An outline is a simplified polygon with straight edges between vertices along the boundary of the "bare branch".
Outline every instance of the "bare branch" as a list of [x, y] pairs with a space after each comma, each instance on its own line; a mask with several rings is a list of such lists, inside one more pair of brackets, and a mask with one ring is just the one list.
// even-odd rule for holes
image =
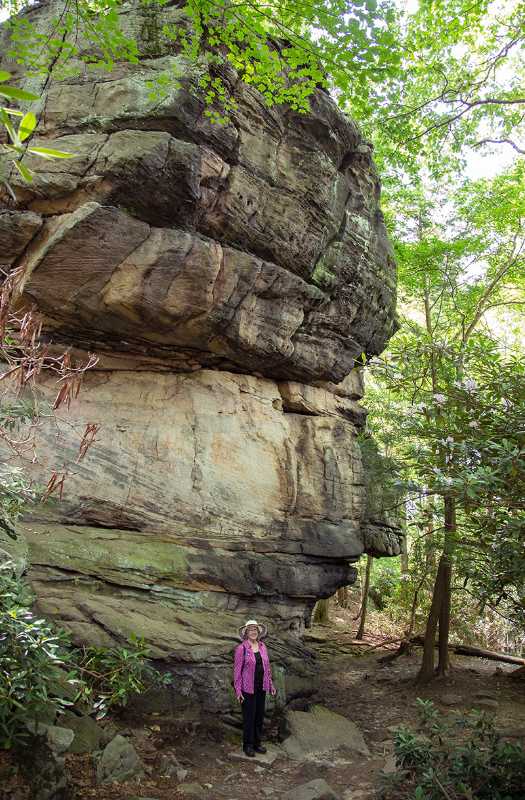
[[478, 147], [482, 146], [486, 144], [507, 144], [509, 145], [520, 154], [525, 155], [525, 149], [520, 148], [516, 143], [509, 139], [497, 139], [485, 138], [475, 143], [472, 147]]

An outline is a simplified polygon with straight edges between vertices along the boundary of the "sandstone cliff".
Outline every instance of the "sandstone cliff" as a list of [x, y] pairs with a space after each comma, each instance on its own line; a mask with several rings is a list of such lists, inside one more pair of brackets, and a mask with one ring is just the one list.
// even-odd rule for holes
[[[20, 202], [0, 211], [0, 260], [5, 267], [24, 266], [23, 302], [35, 304], [44, 316], [46, 336], [56, 345], [71, 344], [76, 354], [94, 350], [101, 358], [68, 415], [41, 433], [39, 475], [73, 452], [86, 421], [102, 425], [95, 443], [67, 481], [64, 502], [38, 510], [23, 527], [30, 548], [31, 576], [42, 612], [59, 620], [81, 642], [109, 643], [125, 640], [131, 632], [143, 636], [178, 675], [176, 687], [180, 695], [212, 697], [213, 708], [225, 707], [234, 632], [247, 614], [269, 623], [276, 670], [290, 697], [311, 680], [311, 657], [299, 638], [315, 601], [354, 579], [354, 563], [364, 551], [393, 556], [400, 551], [396, 531], [366, 519], [366, 503], [357, 433], [364, 420], [361, 380], [354, 360], [381, 352], [394, 327], [395, 269], [379, 206], [379, 184], [367, 143], [324, 91], [316, 92], [308, 115], [265, 106], [257, 91], [240, 83], [234, 73], [224, 76], [239, 107], [225, 126], [208, 121], [197, 88], [200, 65], [188, 65], [158, 31], [153, 38], [145, 7], [130, 5], [124, 16], [126, 29], [136, 35], [143, 55], [138, 64], [119, 63], [111, 74], [88, 72], [82, 65], [75, 77], [31, 79], [26, 86], [39, 94], [37, 141], [77, 154], [73, 160], [39, 163], [25, 156], [26, 165], [39, 170], [30, 186], [12, 177]], [[159, 98], [151, 99], [150, 81], [171, 71], [183, 77]], [[45, 29], [59, 2], [31, 11], [31, 19]], [[167, 20], [178, 21], [181, 11], [169, 5], [164, 11]]]

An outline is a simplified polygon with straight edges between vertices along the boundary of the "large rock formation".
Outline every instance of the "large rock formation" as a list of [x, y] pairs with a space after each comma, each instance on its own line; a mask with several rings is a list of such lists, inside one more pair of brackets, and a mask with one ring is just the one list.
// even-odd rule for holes
[[[354, 563], [364, 551], [393, 556], [400, 551], [397, 531], [367, 518], [360, 453], [356, 437], [365, 413], [358, 403], [363, 390], [355, 359], [381, 352], [394, 327], [395, 269], [379, 206], [379, 184], [368, 146], [356, 127], [321, 89], [312, 97], [310, 114], [302, 115], [283, 108], [267, 108], [257, 91], [239, 82], [234, 73], [223, 75], [239, 107], [225, 126], [209, 122], [197, 87], [200, 65], [188, 65], [159, 32], [152, 38], [148, 6], [130, 6], [123, 17], [127, 31], [136, 34], [143, 57], [138, 64], [119, 63], [111, 73], [90, 73], [81, 64], [75, 77], [31, 79], [25, 86], [41, 93], [36, 141], [76, 153], [74, 160], [42, 162], [26, 155], [24, 162], [38, 172], [30, 186], [12, 176], [20, 203], [0, 211], [0, 261], [24, 268], [22, 303], [35, 304], [44, 316], [46, 335], [55, 346], [72, 346], [75, 353], [96, 352], [100, 359], [68, 413], [40, 433], [38, 475], [72, 459], [86, 421], [101, 424], [95, 443], [67, 479], [63, 502], [40, 508], [23, 526], [30, 551], [31, 577], [41, 611], [59, 621], [78, 641], [111, 644], [138, 633], [178, 675], [176, 690], [183, 695], [206, 697], [212, 708], [224, 708], [235, 630], [247, 615], [265, 620], [272, 630], [271, 650], [289, 696], [311, 679], [311, 657], [299, 638], [315, 602], [354, 580]], [[152, 100], [151, 81], [173, 70], [181, 78]], [[28, 14], [43, 31], [57, 10], [56, 1]], [[180, 10], [168, 5], [164, 20], [183, 24]]]

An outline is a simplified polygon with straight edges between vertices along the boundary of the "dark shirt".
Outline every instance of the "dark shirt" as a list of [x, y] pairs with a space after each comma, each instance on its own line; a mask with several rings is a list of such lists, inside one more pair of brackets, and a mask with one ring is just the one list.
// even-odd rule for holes
[[254, 687], [254, 691], [262, 691], [263, 689], [264, 665], [263, 667], [262, 657], [260, 652], [256, 652], [255, 654], [256, 666], [255, 664]]

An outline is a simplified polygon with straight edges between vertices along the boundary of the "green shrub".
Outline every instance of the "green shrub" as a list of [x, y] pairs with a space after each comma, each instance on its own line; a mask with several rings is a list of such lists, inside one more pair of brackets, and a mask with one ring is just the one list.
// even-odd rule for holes
[[143, 640], [133, 638], [128, 647], [104, 648], [73, 648], [65, 632], [55, 629], [50, 622], [31, 612], [33, 597], [26, 584], [16, 574], [13, 564], [8, 562], [0, 566], [0, 748], [6, 749], [24, 741], [28, 735], [27, 724], [36, 719], [49, 719], [68, 706], [77, 706], [85, 713], [96, 713], [97, 719], [105, 716], [109, 709], [126, 705], [131, 697], [154, 686], [165, 685], [172, 680], [170, 676], [162, 675], [147, 662], [149, 651]]
[[72, 702], [64, 698], [50, 696], [49, 688], [56, 683], [64, 657], [64, 637], [56, 633], [46, 620], [35, 616], [29, 609], [31, 598], [25, 586], [17, 579], [11, 563], [0, 565], [0, 747], [9, 748], [15, 743], [24, 739], [27, 735], [26, 723], [52, 711], [58, 711]]
[[525, 781], [525, 751], [521, 745], [505, 742], [495, 729], [493, 721], [477, 711], [465, 716], [453, 715], [444, 717], [436, 710], [431, 701], [418, 700], [421, 724], [419, 732], [401, 728], [395, 734], [395, 752], [398, 771], [392, 776], [387, 776], [380, 796], [386, 800], [499, 800], [523, 800]]
[[392, 602], [400, 582], [400, 565], [398, 559], [376, 559], [374, 563], [374, 567], [371, 578], [370, 591], [370, 596], [376, 608], [381, 611], [388, 607]]
[[143, 639], [132, 636], [127, 647], [115, 648], [91, 647], [81, 648], [75, 652], [75, 661], [82, 678], [77, 696], [77, 702], [88, 702], [96, 712], [97, 719], [103, 718], [111, 707], [124, 707], [133, 695], [142, 693], [152, 688], [171, 684], [171, 675], [160, 673], [148, 663], [149, 650]]

